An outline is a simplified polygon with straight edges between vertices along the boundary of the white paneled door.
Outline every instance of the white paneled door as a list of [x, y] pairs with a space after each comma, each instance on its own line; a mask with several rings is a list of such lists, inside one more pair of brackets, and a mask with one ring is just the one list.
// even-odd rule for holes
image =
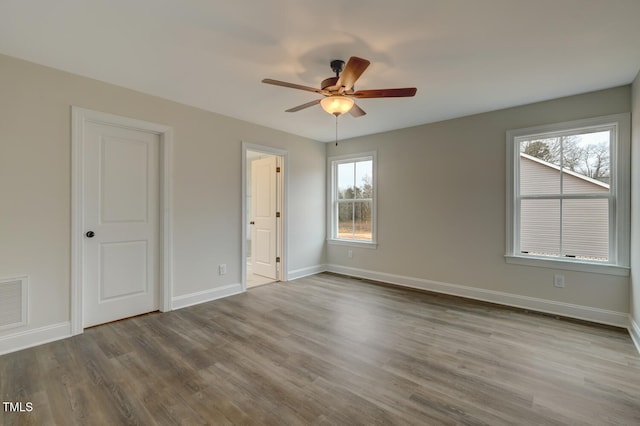
[[84, 202], [83, 211], [84, 236], [82, 245], [83, 255], [83, 326], [87, 327], [157, 310], [159, 306], [159, 162], [160, 140], [157, 134], [115, 126], [88, 122], [84, 128], [83, 145]]
[[252, 199], [251, 203], [252, 219], [252, 269], [254, 274], [277, 280], [277, 266], [276, 261], [277, 251], [277, 233], [276, 222], [277, 200], [277, 176], [276, 172], [277, 160], [275, 156], [270, 156], [251, 162], [251, 169]]

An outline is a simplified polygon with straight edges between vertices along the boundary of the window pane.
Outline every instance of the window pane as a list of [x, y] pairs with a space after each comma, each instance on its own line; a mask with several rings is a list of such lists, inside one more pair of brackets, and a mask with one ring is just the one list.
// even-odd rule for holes
[[557, 257], [560, 253], [560, 200], [521, 200], [520, 219], [520, 251], [531, 255], [542, 256], [552, 256]]
[[375, 240], [373, 233], [375, 226], [373, 222], [374, 190], [373, 184], [374, 180], [374, 155], [355, 155], [350, 159], [343, 158], [331, 162], [331, 174], [334, 179], [331, 184], [334, 189], [332, 202], [333, 206], [331, 221], [332, 225], [331, 238], [352, 241], [371, 242]]
[[355, 174], [355, 183], [356, 187], [355, 196], [357, 198], [372, 198], [372, 188], [373, 163], [370, 159], [366, 161], [360, 161], [356, 163]]
[[338, 228], [337, 237], [341, 239], [347, 239], [363, 241], [372, 241], [372, 201], [358, 201], [354, 202], [348, 201], [338, 202]]
[[607, 199], [582, 199], [578, 200], [564, 200], [562, 204], [562, 256], [593, 261], [608, 261], [609, 249], [609, 204]]
[[372, 203], [369, 201], [354, 202], [354, 233], [353, 238], [357, 240], [372, 241]]
[[346, 202], [338, 202], [337, 205], [338, 214], [337, 223], [338, 229], [337, 234], [337, 238], [344, 239], [353, 239], [354, 232], [353, 225], [353, 202], [348, 201]]
[[352, 162], [348, 163], [342, 163], [337, 165], [337, 181], [338, 195], [337, 193], [339, 199], [351, 199], [355, 198], [354, 189], [355, 184], [354, 180], [354, 176], [355, 164]]
[[560, 143], [558, 138], [544, 138], [521, 141], [519, 145], [520, 154], [519, 165], [520, 174], [519, 178], [521, 195], [560, 194]]
[[562, 137], [563, 161], [564, 171], [568, 172], [563, 174], [563, 193], [575, 194], [580, 193], [609, 192], [610, 175], [610, 130], [598, 132], [584, 133]]
[[520, 152], [528, 156], [536, 158], [548, 164], [554, 165], [558, 167], [560, 166], [560, 162], [561, 142], [559, 137], [552, 137], [550, 138], [535, 138], [528, 140], [524, 140], [519, 143]]

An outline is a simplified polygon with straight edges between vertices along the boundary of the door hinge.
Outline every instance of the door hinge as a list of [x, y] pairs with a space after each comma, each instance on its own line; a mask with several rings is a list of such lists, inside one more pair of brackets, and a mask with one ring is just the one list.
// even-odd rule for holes
[[276, 263], [280, 263], [280, 257], [276, 257]]
[[277, 166], [276, 169], [276, 173], [280, 173], [281, 171], [281, 170], [280, 166]]
[[276, 212], [276, 214], [275, 212], [276, 218], [280, 218], [281, 214], [280, 216], [280, 212]]

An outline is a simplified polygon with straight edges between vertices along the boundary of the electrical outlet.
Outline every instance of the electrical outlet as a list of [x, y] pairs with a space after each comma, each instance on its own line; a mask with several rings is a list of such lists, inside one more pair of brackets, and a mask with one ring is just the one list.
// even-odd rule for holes
[[565, 286], [565, 279], [564, 275], [554, 275], [554, 280], [553, 282], [555, 287], [560, 288], [564, 288]]
[[353, 253], [352, 250], [348, 250], [347, 255], [348, 253], [348, 258], [352, 258], [353, 257]]
[[225, 264], [220, 264], [219, 267], [219, 274], [221, 275], [225, 275], [227, 272], [227, 265]]

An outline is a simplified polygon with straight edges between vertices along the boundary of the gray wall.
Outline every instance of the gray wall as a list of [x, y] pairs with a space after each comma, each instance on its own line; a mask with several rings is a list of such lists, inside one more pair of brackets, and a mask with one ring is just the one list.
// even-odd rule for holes
[[[20, 328], [0, 331], [0, 353], [6, 341], [28, 342], [30, 332], [37, 330], [46, 338], [49, 328], [70, 321], [70, 199], [71, 195], [70, 106], [74, 105], [174, 127], [173, 224], [174, 297], [194, 294], [241, 281], [241, 141], [284, 149], [289, 152], [289, 272], [320, 270], [326, 264], [353, 272], [372, 271], [392, 282], [395, 277], [406, 277], [493, 294], [551, 301], [559, 306], [584, 306], [594, 311], [629, 313], [630, 278], [566, 271], [566, 289], [557, 289], [552, 286], [554, 270], [505, 264], [505, 130], [630, 111], [631, 90], [628, 86], [344, 141], [335, 147], [122, 88], [0, 55], [0, 259], [0, 279], [29, 275], [29, 325]], [[326, 156], [378, 150], [378, 246], [376, 250], [327, 245], [325, 258]], [[640, 124], [634, 115], [634, 193], [640, 185]], [[640, 233], [638, 199], [634, 196], [633, 267], [639, 271]], [[640, 292], [637, 274], [633, 274], [632, 316], [640, 320]], [[634, 111], [640, 111], [640, 83], [637, 78], [633, 88]], [[229, 274], [220, 277], [217, 272], [218, 263], [227, 263]], [[353, 249], [353, 258], [347, 258], [347, 249]]]
[[631, 108], [632, 114], [632, 131], [631, 148], [632, 152], [631, 165], [632, 178], [631, 213], [631, 269], [630, 310], [630, 314], [632, 321], [632, 326], [631, 330], [637, 346], [640, 351], [640, 72], [633, 81], [632, 90]]
[[[327, 260], [331, 269], [377, 278], [486, 299], [525, 305], [530, 302], [553, 307], [561, 312], [577, 310], [598, 316], [605, 310], [614, 314], [617, 323], [626, 322], [629, 305], [629, 278], [625, 277], [515, 265], [505, 263], [505, 177], [506, 149], [505, 134], [508, 130], [630, 111], [630, 85], [616, 88], [400, 130], [342, 141], [337, 147], [330, 143], [327, 152], [329, 156], [375, 150], [378, 154], [378, 249], [356, 248], [327, 244]], [[566, 276], [565, 289], [553, 288], [553, 277], [557, 272]], [[353, 258], [346, 256], [349, 249], [353, 250]], [[371, 270], [378, 274], [364, 273]]]
[[[29, 324], [25, 327], [0, 331], [0, 342], [6, 336], [66, 323], [70, 320], [71, 128], [71, 105], [171, 126], [174, 130], [173, 211], [173, 250], [174, 284], [173, 297], [194, 294], [241, 281], [241, 181], [242, 141], [287, 150], [289, 155], [289, 269], [294, 270], [324, 265], [325, 171], [326, 145], [321, 143], [208, 112], [115, 86], [0, 55], [0, 256], [0, 279], [29, 275]], [[228, 275], [218, 276], [217, 267], [221, 262], [228, 264]]]

